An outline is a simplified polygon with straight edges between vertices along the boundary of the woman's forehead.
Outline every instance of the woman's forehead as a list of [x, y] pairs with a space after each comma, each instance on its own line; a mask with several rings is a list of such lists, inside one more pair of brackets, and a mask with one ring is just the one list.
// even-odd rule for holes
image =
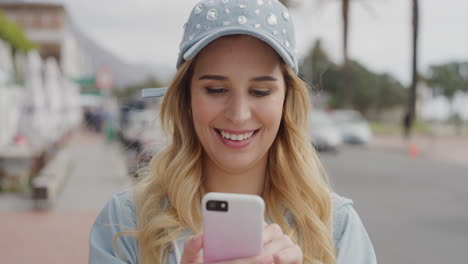
[[252, 70], [257, 69], [261, 71], [272, 71], [275, 67], [280, 67], [281, 59], [274, 49], [264, 42], [254, 37], [247, 35], [234, 35], [230, 36], [224, 36], [214, 41], [204, 48], [198, 55], [195, 62], [195, 73], [200, 71], [230, 69], [237, 67], [246, 67]]

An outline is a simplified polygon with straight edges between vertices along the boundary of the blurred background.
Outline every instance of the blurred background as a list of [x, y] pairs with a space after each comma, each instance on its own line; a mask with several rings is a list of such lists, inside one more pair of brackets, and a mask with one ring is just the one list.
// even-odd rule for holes
[[[160, 99], [140, 99], [140, 89], [167, 86], [173, 76], [184, 22], [195, 0], [164, 1], [160, 0], [84, 0], [38, 1], [0, 0], [0, 263], [86, 263], [88, 254], [88, 238], [91, 225], [98, 212], [113, 194], [131, 187], [146, 163], [166, 142], [158, 120]], [[283, 0], [290, 8], [295, 24], [301, 77], [311, 85], [314, 108], [311, 119], [311, 142], [320, 153], [336, 192], [352, 199], [372, 239], [380, 263], [465, 263], [468, 255], [468, 34], [464, 34], [468, 21], [468, 1], [440, 0]]]

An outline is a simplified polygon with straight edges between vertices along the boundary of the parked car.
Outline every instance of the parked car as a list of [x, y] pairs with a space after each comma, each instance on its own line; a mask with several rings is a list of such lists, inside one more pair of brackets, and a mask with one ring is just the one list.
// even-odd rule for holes
[[119, 140], [127, 151], [127, 166], [130, 173], [133, 177], [138, 177], [138, 169], [140, 168], [150, 161], [151, 157], [163, 147], [166, 141], [160, 127], [156, 112], [152, 109], [144, 109], [142, 110], [134, 110], [127, 113], [126, 121], [122, 127], [118, 134]]
[[368, 143], [372, 136], [372, 133], [368, 123], [358, 111], [352, 110], [334, 110], [331, 114], [334, 121], [340, 130], [345, 143], [356, 144], [364, 144]]
[[336, 151], [338, 147], [342, 144], [342, 137], [339, 129], [332, 120], [329, 114], [323, 111], [319, 110], [314, 110], [311, 115], [311, 132], [312, 143], [318, 151], [326, 151], [331, 150]]

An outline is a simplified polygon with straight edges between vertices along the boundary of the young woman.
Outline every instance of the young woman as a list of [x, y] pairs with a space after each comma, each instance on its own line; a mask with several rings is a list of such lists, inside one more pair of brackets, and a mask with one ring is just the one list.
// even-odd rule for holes
[[352, 206], [352, 202], [333, 193], [321, 164], [308, 136], [310, 104], [307, 85], [296, 75], [298, 71], [293, 26], [287, 10], [277, 1], [247, 0], [209, 0], [197, 2], [186, 24], [175, 78], [165, 93], [161, 111], [162, 126], [171, 140], [167, 148], [154, 157], [149, 166], [149, 174], [131, 191], [117, 194], [100, 213], [93, 226], [90, 239], [90, 263], [202, 263], [201, 197], [208, 192], [221, 192], [255, 194], [264, 198], [266, 206], [263, 252], [254, 258], [234, 260], [226, 263], [358, 263], [363, 264], [376, 263], [376, 257], [370, 240], [359, 217]]

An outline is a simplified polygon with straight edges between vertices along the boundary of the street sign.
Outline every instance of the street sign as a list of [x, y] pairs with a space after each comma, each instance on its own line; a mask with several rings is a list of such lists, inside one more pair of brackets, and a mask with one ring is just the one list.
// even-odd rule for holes
[[75, 80], [75, 84], [76, 83], [80, 85], [87, 86], [94, 86], [96, 82], [94, 75], [93, 77], [85, 77]]

